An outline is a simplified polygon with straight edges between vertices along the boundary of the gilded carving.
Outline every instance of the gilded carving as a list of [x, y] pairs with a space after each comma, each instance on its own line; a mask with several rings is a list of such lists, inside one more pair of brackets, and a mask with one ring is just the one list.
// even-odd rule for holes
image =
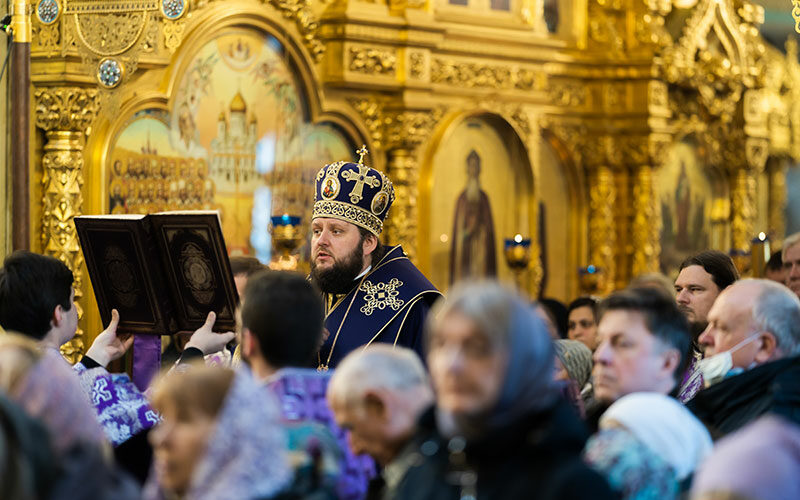
[[419, 167], [414, 151], [403, 148], [397, 148], [389, 151], [388, 156], [388, 174], [392, 181], [395, 188], [396, 200], [391, 209], [391, 213], [386, 220], [386, 226], [388, 242], [392, 244], [402, 243], [405, 251], [412, 260], [416, 257], [417, 249], [417, 214], [418, 210], [417, 201]]
[[785, 233], [785, 210], [787, 198], [786, 171], [786, 162], [783, 158], [775, 162], [768, 171], [769, 179], [768, 230], [769, 234], [776, 238], [781, 238]]
[[582, 164], [584, 159], [583, 150], [585, 142], [588, 138], [588, 131], [585, 125], [580, 123], [570, 124], [559, 120], [555, 120], [549, 117], [545, 117], [540, 120], [539, 125], [542, 130], [546, 130], [557, 138], [568, 150], [573, 161], [578, 165]]
[[[83, 279], [83, 259], [73, 221], [74, 217], [82, 213], [83, 158], [84, 134], [99, 110], [97, 91], [77, 88], [58, 88], [54, 89], [40, 89], [35, 92], [36, 106], [36, 125], [46, 131], [48, 141], [44, 147], [44, 155], [42, 159], [42, 227], [41, 242], [44, 253], [58, 258], [72, 270], [75, 280], [74, 285], [79, 317], [82, 317]], [[71, 362], [76, 362], [85, 349], [84, 332], [79, 328], [74, 339], [62, 347], [62, 354]]]
[[43, 52], [49, 55], [54, 55], [60, 52], [61, 48], [60, 44], [61, 40], [61, 23], [48, 24], [44, 24], [34, 21], [32, 28], [32, 39], [31, 52]]
[[361, 116], [367, 128], [374, 149], [382, 149], [384, 141], [383, 118], [383, 111], [381, 106], [375, 99], [357, 99], [351, 98], [349, 101], [353, 107]]
[[732, 173], [731, 177], [731, 216], [732, 248], [738, 250], [748, 250], [750, 246], [750, 241], [754, 234], [756, 195], [756, 180], [753, 170], [742, 168]]
[[365, 47], [349, 47], [349, 70], [370, 75], [395, 75], [397, 64], [397, 53], [392, 49], [384, 49]]
[[162, 32], [164, 40], [164, 44], [171, 54], [175, 52], [182, 42], [186, 24], [186, 20], [180, 19], [176, 21], [166, 22], [162, 23]]
[[425, 54], [421, 52], [412, 52], [409, 56], [409, 75], [413, 78], [418, 79], [422, 79], [424, 75], [425, 65]]
[[386, 140], [385, 146], [388, 151], [388, 165], [389, 175], [395, 187], [396, 200], [392, 208], [392, 214], [387, 220], [389, 242], [403, 242], [404, 249], [413, 261], [417, 251], [417, 232], [418, 214], [417, 197], [419, 182], [419, 173], [418, 154], [419, 146], [426, 142], [443, 113], [442, 108], [428, 111], [408, 111], [388, 114], [384, 119], [386, 130], [384, 136]]
[[487, 64], [482, 62], [460, 61], [435, 57], [431, 64], [431, 82], [469, 88], [481, 88], [530, 90], [542, 87], [545, 77], [530, 69], [507, 66]]
[[634, 169], [633, 201], [632, 238], [633, 253], [632, 268], [632, 277], [645, 273], [659, 271], [661, 220], [661, 206], [656, 193], [653, 167], [649, 165], [641, 165]]
[[312, 10], [310, 0], [263, 0], [281, 12], [284, 17], [294, 21], [303, 39], [303, 42], [315, 62], [320, 60], [325, 51], [325, 46], [318, 37], [319, 23]]
[[546, 90], [550, 102], [554, 105], [568, 107], [582, 107], [586, 105], [588, 94], [588, 90], [584, 82], [567, 82], [561, 81], [557, 82], [551, 81]]
[[596, 166], [590, 174], [590, 188], [589, 192], [590, 218], [589, 225], [590, 263], [601, 269], [601, 282], [598, 289], [602, 295], [613, 290], [616, 273], [615, 252], [617, 232], [615, 226], [614, 206], [616, 198], [616, 188], [613, 170], [607, 166]]
[[94, 54], [103, 57], [119, 55], [131, 49], [139, 40], [147, 25], [149, 16], [145, 10], [140, 12], [127, 12], [115, 14], [88, 14], [80, 16], [73, 15], [74, 25], [78, 37], [88, 50]]

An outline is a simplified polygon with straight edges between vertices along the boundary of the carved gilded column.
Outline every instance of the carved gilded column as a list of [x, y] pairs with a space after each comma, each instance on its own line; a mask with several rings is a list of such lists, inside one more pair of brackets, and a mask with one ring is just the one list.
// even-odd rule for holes
[[[43, 211], [41, 240], [43, 252], [59, 259], [71, 269], [75, 279], [74, 285], [79, 317], [82, 318], [83, 276], [83, 259], [73, 219], [82, 213], [82, 195], [85, 133], [98, 112], [98, 91], [74, 87], [38, 89], [35, 93], [36, 126], [45, 130], [47, 139], [42, 160], [42, 205]], [[61, 348], [62, 354], [71, 362], [75, 363], [85, 348], [83, 331], [79, 328], [75, 338]]]
[[785, 210], [787, 198], [786, 173], [787, 160], [782, 158], [770, 161], [768, 173], [769, 181], [768, 231], [773, 242], [773, 244], [780, 243], [785, 235]]
[[598, 290], [600, 294], [610, 293], [613, 289], [616, 275], [615, 250], [617, 240], [615, 224], [615, 215], [616, 187], [614, 173], [611, 167], [604, 165], [597, 165], [592, 168], [589, 178], [590, 218], [589, 225], [590, 263], [600, 268], [602, 272]]
[[396, 148], [388, 151], [388, 174], [395, 187], [395, 201], [392, 207], [391, 212], [387, 220], [387, 237], [390, 244], [401, 244], [411, 260], [415, 259], [417, 252], [417, 225], [418, 215], [417, 204], [418, 172], [419, 168], [414, 149]]
[[632, 229], [631, 234], [633, 248], [632, 267], [632, 277], [646, 273], [658, 271], [660, 266], [659, 261], [660, 257], [661, 207], [656, 194], [654, 168], [650, 165], [640, 165], [634, 169]]
[[741, 168], [732, 173], [731, 186], [731, 216], [732, 246], [733, 250], [750, 251], [750, 242], [754, 234], [757, 183], [754, 171], [748, 168]]
[[419, 217], [417, 199], [419, 188], [419, 165], [418, 158], [421, 145], [426, 142], [436, 124], [443, 114], [441, 109], [429, 111], [407, 111], [387, 113], [384, 119], [387, 155], [388, 174], [394, 185], [396, 198], [387, 220], [388, 240], [390, 244], [401, 244], [411, 260], [415, 260], [417, 253], [417, 234]]

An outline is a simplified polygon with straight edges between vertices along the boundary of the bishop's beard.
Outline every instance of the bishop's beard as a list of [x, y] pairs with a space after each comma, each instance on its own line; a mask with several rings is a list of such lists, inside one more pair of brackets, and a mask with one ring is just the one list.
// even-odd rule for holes
[[357, 245], [355, 249], [341, 260], [335, 259], [333, 265], [326, 269], [321, 269], [317, 268], [315, 259], [312, 259], [311, 266], [311, 280], [323, 293], [340, 294], [346, 294], [355, 286], [354, 281], [357, 276], [362, 272], [364, 265], [364, 257], [362, 251], [362, 245]]

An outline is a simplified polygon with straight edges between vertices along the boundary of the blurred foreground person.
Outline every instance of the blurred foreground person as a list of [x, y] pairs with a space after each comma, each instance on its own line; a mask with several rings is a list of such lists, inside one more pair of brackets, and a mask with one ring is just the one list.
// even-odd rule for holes
[[158, 381], [154, 387], [153, 404], [163, 419], [149, 434], [154, 452], [154, 469], [145, 487], [144, 498], [149, 499], [275, 499], [290, 484], [292, 471], [288, 461], [286, 436], [280, 425], [278, 406], [247, 373], [215, 367], [192, 366], [191, 369], [174, 372]]
[[609, 407], [600, 420], [600, 431], [590, 438], [586, 446], [585, 455], [586, 461], [605, 476], [613, 487], [625, 500], [650, 499], [668, 500], [677, 498], [682, 490], [686, 490], [696, 468], [711, 451], [712, 442], [707, 430], [683, 405], [673, 398], [657, 393], [639, 392], [622, 397]]
[[606, 481], [581, 461], [580, 454], [586, 439], [586, 431], [567, 401], [560, 397], [553, 378], [553, 346], [545, 326], [532, 308], [511, 291], [494, 282], [457, 285], [449, 295], [447, 302], [438, 304], [427, 325], [428, 364], [436, 395], [436, 405], [421, 417], [417, 436], [418, 464], [410, 468], [396, 498], [422, 500], [471, 498], [479, 499], [599, 499], [614, 498]]
[[769, 415], [761, 418], [737, 432], [718, 442], [712, 454], [703, 464], [699, 470], [692, 486], [692, 500], [733, 499], [762, 500], [784, 500], [800, 498], [800, 425], [777, 416]]
[[[139, 497], [139, 491], [132, 479], [119, 472], [109, 457], [107, 442], [98, 443], [98, 427], [94, 416], [84, 400], [84, 393], [70, 383], [75, 374], [64, 364], [52, 361], [37, 344], [20, 335], [10, 333], [0, 336], [0, 394], [4, 394], [17, 404], [28, 416], [39, 420], [44, 426], [36, 436], [23, 430], [9, 442], [9, 451], [27, 449], [28, 458], [33, 458], [41, 469], [35, 475], [44, 482], [36, 488], [48, 488], [49, 494], [38, 498], [102, 499], [106, 498], [133, 499]], [[1, 489], [3, 499], [7, 498], [5, 489]], [[23, 481], [27, 478], [22, 474], [18, 479]], [[41, 449], [32, 450], [33, 444]], [[22, 468], [24, 461], [17, 464]]]
[[[366, 494], [369, 477], [374, 475], [374, 463], [368, 456], [355, 456], [348, 448], [346, 431], [337, 426], [325, 395], [332, 374], [311, 368], [322, 341], [323, 321], [323, 304], [320, 295], [304, 277], [296, 273], [276, 271], [263, 271], [251, 276], [246, 288], [240, 312], [243, 357], [256, 379], [263, 382], [270, 393], [278, 398], [284, 425], [300, 458], [310, 460], [319, 450], [304, 450], [309, 444], [317, 449], [324, 438], [320, 437], [320, 430], [331, 440], [338, 439], [332, 445], [339, 472], [333, 479], [336, 497], [342, 500], [359, 500]], [[309, 467], [294, 463], [296, 468], [308, 471]], [[322, 429], [312, 429], [308, 426], [319, 425]], [[310, 431], [317, 437], [306, 437]]]
[[348, 354], [335, 370], [328, 391], [328, 398], [339, 425], [350, 432], [350, 445], [353, 453], [368, 453], [383, 467], [382, 474], [371, 483], [368, 499], [392, 499], [403, 486], [408, 469], [418, 460], [419, 455], [412, 438], [416, 430], [416, 422], [420, 414], [433, 404], [433, 395], [425, 369], [415, 352], [405, 348], [379, 344]]
[[4, 500], [23, 500], [47, 498], [55, 480], [57, 471], [57, 462], [49, 441], [49, 436], [45, 428], [37, 421], [28, 415], [17, 405], [4, 395], [4, 391], [0, 391], [0, 491]]

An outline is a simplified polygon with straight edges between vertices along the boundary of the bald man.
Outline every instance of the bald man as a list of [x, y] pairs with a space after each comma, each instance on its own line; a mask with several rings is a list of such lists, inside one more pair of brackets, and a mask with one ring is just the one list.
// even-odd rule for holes
[[719, 437], [739, 429], [763, 413], [774, 412], [779, 408], [791, 413], [800, 411], [800, 365], [800, 300], [785, 287], [772, 281], [760, 279], [746, 279], [733, 284], [721, 293], [710, 310], [708, 328], [698, 337], [706, 356], [699, 366], [707, 388], [701, 391], [687, 405], [708, 427], [714, 437]]
[[356, 454], [366, 453], [373, 457], [383, 468], [382, 475], [371, 483], [368, 499], [385, 499], [394, 498], [395, 493], [402, 483], [409, 468], [413, 465], [416, 454], [412, 439], [416, 430], [416, 421], [423, 411], [433, 404], [433, 394], [427, 374], [418, 356], [410, 349], [380, 344], [374, 344], [366, 349], [358, 350], [347, 355], [334, 372], [329, 385], [327, 397], [337, 423], [340, 427], [349, 431], [351, 451]]

